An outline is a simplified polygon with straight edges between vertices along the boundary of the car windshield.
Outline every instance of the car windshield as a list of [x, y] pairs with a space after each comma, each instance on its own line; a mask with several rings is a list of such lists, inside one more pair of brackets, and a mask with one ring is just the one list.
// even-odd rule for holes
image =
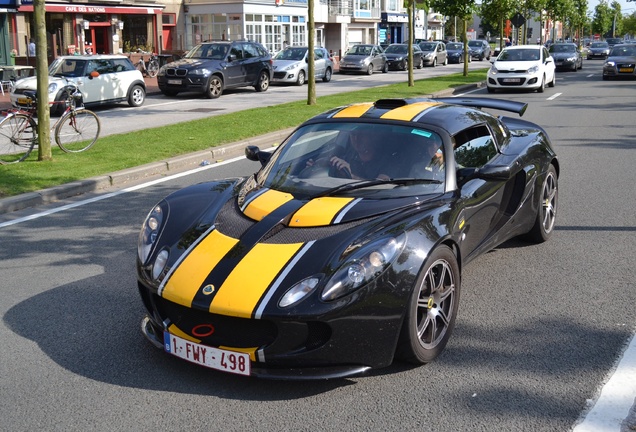
[[636, 56], [636, 45], [628, 45], [624, 46], [617, 46], [613, 47], [611, 52], [610, 55], [613, 56]]
[[604, 42], [595, 42], [590, 45], [591, 48], [604, 48], [608, 47], [608, 44]]
[[482, 42], [478, 41], [469, 41], [468, 44], [471, 48], [479, 48], [483, 46]]
[[86, 66], [86, 60], [70, 58], [59, 57], [50, 65], [49, 70], [49, 76], [66, 77], [80, 77], [85, 75], [84, 73]]
[[403, 54], [407, 53], [407, 45], [389, 45], [385, 51], [385, 53], [392, 54]]
[[423, 44], [419, 44], [419, 46], [422, 50], [423, 51], [434, 51], [436, 48], [436, 44], [432, 43], [421, 43]]
[[540, 60], [540, 50], [531, 48], [532, 49], [514, 49], [508, 50], [504, 49], [497, 59], [497, 61], [535, 61]]
[[307, 47], [294, 47], [292, 48], [287, 48], [281, 51], [275, 56], [274, 60], [292, 60], [299, 61], [304, 59], [307, 52]]
[[372, 46], [356, 45], [351, 48], [347, 53], [347, 55], [362, 55], [366, 56], [371, 55], [372, 50]]
[[562, 45], [554, 44], [556, 45], [551, 45], [549, 49], [550, 52], [561, 53], [572, 53], [576, 51], [576, 46], [574, 45]]
[[185, 56], [185, 58], [198, 59], [203, 59], [224, 60], [227, 54], [229, 48], [229, 44], [202, 44], [195, 47], [189, 52]]
[[256, 181], [263, 186], [292, 194], [299, 197], [312, 197], [338, 194], [384, 198], [438, 192], [443, 191], [445, 166], [442, 154], [442, 140], [439, 135], [431, 131], [410, 126], [348, 122], [331, 122], [303, 126], [294, 133], [273, 155], [269, 162], [257, 175]]
[[463, 49], [463, 44], [459, 43], [450, 43], [446, 45], [448, 51], [449, 50], [459, 50]]

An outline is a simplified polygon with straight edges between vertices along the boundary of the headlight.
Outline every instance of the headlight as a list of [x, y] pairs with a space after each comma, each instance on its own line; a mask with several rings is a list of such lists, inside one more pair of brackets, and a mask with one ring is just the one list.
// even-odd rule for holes
[[403, 60], [403, 56], [399, 56], [395, 58], [396, 61], [400, 61]]
[[323, 301], [331, 301], [344, 296], [352, 292], [371, 281], [382, 273], [392, 262], [398, 255], [402, 249], [404, 244], [404, 234], [397, 237], [384, 238], [367, 244], [361, 247], [348, 258], [345, 264], [338, 269], [327, 283], [322, 292], [321, 297]]
[[529, 68], [527, 72], [531, 74], [537, 73], [539, 71], [539, 67], [540, 66], [536, 65], [530, 68]]
[[279, 302], [279, 306], [283, 308], [294, 304], [298, 302], [304, 298], [310, 293], [311, 293], [318, 283], [320, 279], [317, 277], [311, 277], [300, 282], [295, 285], [285, 293]]
[[58, 88], [58, 83], [56, 82], [51, 82], [53, 83], [49, 83], [48, 89], [48, 93], [50, 94], [54, 94], [57, 92]]
[[567, 61], [571, 62], [576, 61], [576, 57], [575, 56], [567, 58]]
[[211, 74], [211, 72], [209, 69], [203, 68], [196, 68], [198, 69], [193, 69], [188, 72], [188, 75], [200, 75], [207, 76]]
[[489, 72], [494, 75], [498, 73], [498, 72], [497, 68], [493, 65], [493, 67], [492, 65]]
[[433, 53], [428, 53], [424, 56], [427, 58], [431, 58], [433, 57]]
[[613, 61], [608, 61], [606, 62], [605, 62], [604, 66], [613, 67], [615, 67], [615, 62]]
[[167, 216], [161, 204], [157, 204], [150, 212], [146, 218], [142, 226], [138, 241], [138, 255], [139, 259], [142, 264], [146, 263], [149, 255], [158, 238]]
[[288, 71], [292, 70], [297, 69], [299, 65], [297, 64], [292, 64], [287, 66], [282, 69], [284, 71]]

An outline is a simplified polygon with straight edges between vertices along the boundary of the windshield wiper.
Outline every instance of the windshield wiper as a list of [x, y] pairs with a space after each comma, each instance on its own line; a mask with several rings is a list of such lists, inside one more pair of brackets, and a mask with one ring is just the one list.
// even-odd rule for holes
[[394, 184], [400, 186], [419, 184], [441, 184], [443, 181], [430, 179], [410, 178], [397, 178], [393, 179], [384, 179], [364, 180], [340, 185], [322, 192], [311, 198], [320, 198], [321, 197], [334, 195], [345, 192], [384, 184]]

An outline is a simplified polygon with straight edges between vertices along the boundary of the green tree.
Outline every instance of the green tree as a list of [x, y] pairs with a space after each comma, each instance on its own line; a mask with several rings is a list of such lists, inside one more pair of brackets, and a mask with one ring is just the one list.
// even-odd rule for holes
[[38, 136], [38, 161], [52, 160], [51, 144], [50, 139], [50, 112], [48, 102], [48, 73], [47, 40], [45, 16], [45, 0], [33, 0], [34, 9], [36, 54], [37, 93], [36, 94], [38, 102], [37, 109], [38, 124], [37, 128]]
[[[464, 51], [468, 53], [468, 42], [465, 36], [467, 32], [467, 22], [471, 20], [473, 12], [475, 12], [477, 8], [475, 0], [431, 0], [430, 5], [436, 11], [446, 16], [456, 16], [463, 21], [462, 37], [464, 41]], [[463, 65], [463, 75], [468, 76], [468, 62], [465, 61]]]
[[598, 34], [605, 35], [609, 33], [611, 29], [613, 22], [613, 18], [614, 16], [606, 0], [602, 0], [594, 9], [594, 15], [592, 21], [592, 31]]

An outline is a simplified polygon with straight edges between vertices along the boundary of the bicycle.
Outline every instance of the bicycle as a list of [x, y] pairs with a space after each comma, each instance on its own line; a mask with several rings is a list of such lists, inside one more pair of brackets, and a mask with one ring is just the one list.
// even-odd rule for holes
[[144, 61], [143, 55], [135, 65], [137, 69], [141, 71], [144, 74], [150, 77], [156, 77], [158, 73], [159, 69], [159, 60], [156, 54], [152, 53], [147, 63]]
[[[60, 149], [68, 153], [75, 153], [84, 151], [92, 147], [99, 136], [101, 125], [99, 118], [94, 112], [84, 108], [82, 95], [77, 86], [73, 84], [69, 84], [64, 88], [68, 99], [50, 104], [61, 103], [66, 104], [66, 109], [53, 126], [55, 140]], [[18, 98], [18, 103], [27, 107], [23, 108], [13, 108], [7, 111], [4, 118], [0, 122], [0, 164], [7, 164], [21, 162], [28, 157], [38, 142], [36, 116], [37, 100], [35, 91], [26, 91], [23, 98]]]

